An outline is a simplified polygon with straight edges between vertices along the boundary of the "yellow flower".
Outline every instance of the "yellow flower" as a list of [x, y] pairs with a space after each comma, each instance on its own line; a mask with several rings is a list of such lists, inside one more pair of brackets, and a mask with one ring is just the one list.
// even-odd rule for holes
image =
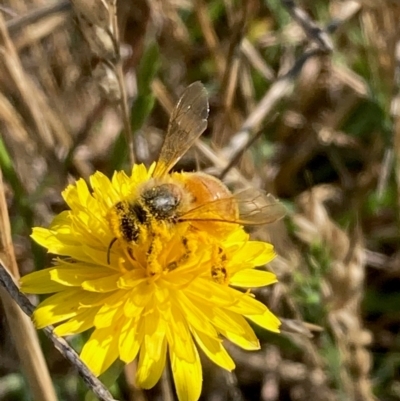
[[91, 336], [82, 349], [81, 357], [95, 375], [100, 375], [118, 358], [128, 364], [138, 356], [137, 384], [143, 388], [151, 388], [157, 383], [165, 366], [168, 351], [177, 394], [180, 401], [195, 401], [201, 395], [202, 373], [198, 347], [216, 364], [228, 370], [234, 369], [234, 363], [223, 346], [222, 336], [246, 350], [259, 349], [259, 342], [247, 320], [274, 332], [279, 332], [279, 320], [248, 291], [241, 291], [235, 287], [246, 289], [268, 285], [277, 281], [274, 274], [253, 268], [266, 264], [275, 257], [272, 245], [257, 241], [251, 241], [241, 226], [232, 224], [232, 228], [223, 238], [195, 229], [187, 221], [174, 225], [154, 219], [142, 230], [136, 242], [128, 243], [120, 238], [109, 248], [115, 236], [109, 212], [117, 203], [135, 197], [141, 185], [150, 179], [153, 167], [148, 170], [142, 165], [135, 165], [131, 177], [122, 172], [115, 173], [111, 181], [101, 173], [95, 173], [90, 179], [91, 191], [82, 179], [64, 190], [63, 196], [70, 209], [56, 216], [49, 229], [35, 228], [32, 235], [35, 241], [47, 248], [49, 252], [64, 257], [55, 259], [55, 266], [22, 277], [22, 290], [27, 293], [55, 293], [40, 304], [33, 315], [37, 328], [56, 324], [55, 333], [62, 336], [80, 333], [93, 328]]

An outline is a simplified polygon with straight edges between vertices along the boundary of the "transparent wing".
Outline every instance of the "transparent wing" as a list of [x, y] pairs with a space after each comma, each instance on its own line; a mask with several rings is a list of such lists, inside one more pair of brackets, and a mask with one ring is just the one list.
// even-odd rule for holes
[[282, 218], [286, 215], [286, 207], [270, 194], [265, 194], [254, 189], [248, 189], [230, 197], [219, 199], [213, 201], [199, 206], [189, 211], [179, 218], [180, 221], [216, 221], [240, 224], [243, 225], [260, 225], [272, 223]]
[[241, 222], [241, 224], [248, 224], [252, 225], [263, 224], [269, 224], [283, 218], [287, 212], [285, 206], [271, 194], [266, 194], [263, 192], [253, 188], [249, 188], [234, 195], [238, 205]]
[[167, 174], [170, 170], [188, 150], [199, 136], [203, 133], [207, 126], [207, 121], [209, 108], [207, 91], [201, 82], [197, 81], [186, 88], [171, 115], [168, 128], [156, 167], [153, 173], [153, 177], [161, 177]]

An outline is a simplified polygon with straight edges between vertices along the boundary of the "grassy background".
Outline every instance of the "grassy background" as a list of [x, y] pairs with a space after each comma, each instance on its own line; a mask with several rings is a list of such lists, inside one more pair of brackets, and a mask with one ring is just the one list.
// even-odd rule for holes
[[[126, 133], [132, 131], [136, 161], [148, 164], [156, 159], [171, 107], [187, 84], [200, 79], [210, 93], [209, 127], [196, 148], [188, 153], [176, 168], [192, 170], [200, 168], [223, 179], [233, 189], [251, 185], [275, 194], [287, 205], [289, 212], [286, 220], [255, 231], [253, 236], [273, 242], [280, 256], [268, 267], [278, 275], [281, 283], [257, 293], [284, 322], [281, 336], [259, 331], [263, 350], [249, 354], [227, 344], [238, 368], [230, 375], [204, 361], [203, 400], [291, 400], [400, 400], [400, 233], [399, 229], [400, 177], [399, 85], [400, 79], [400, 4], [396, 1], [305, 0], [296, 2], [272, 0], [197, 0], [117, 1], [122, 61], [116, 62], [111, 51], [105, 52], [94, 27], [102, 25], [102, 1], [96, 0], [84, 19], [66, 1], [32, 0], [3, 0], [0, 10], [0, 160], [16, 258], [20, 274], [48, 266], [51, 259], [28, 239], [33, 226], [48, 225], [54, 215], [65, 208], [59, 192], [70, 182], [100, 170], [110, 175], [114, 169], [130, 169]], [[45, 376], [39, 363], [22, 375], [19, 357], [29, 349], [6, 318], [7, 304], [4, 297], [0, 330], [0, 400], [31, 400], [34, 377]], [[85, 399], [87, 390], [75, 373], [44, 338], [39, 338], [60, 400]], [[123, 400], [168, 399], [168, 378], [149, 393], [135, 389], [132, 381], [134, 366], [128, 366], [111, 388], [116, 398]], [[112, 74], [116, 64], [128, 95], [127, 113], [121, 113], [117, 75]], [[105, 380], [111, 381], [122, 368], [117, 365]], [[85, 336], [70, 339], [78, 350]], [[2, 257], [11, 251], [3, 238]], [[53, 400], [49, 386], [44, 397]], [[302, 11], [308, 16], [301, 27]], [[233, 159], [229, 172], [223, 171]]]

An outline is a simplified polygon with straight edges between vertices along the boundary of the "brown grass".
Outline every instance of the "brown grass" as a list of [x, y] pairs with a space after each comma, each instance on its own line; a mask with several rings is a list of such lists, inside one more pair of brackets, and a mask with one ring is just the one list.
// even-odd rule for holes
[[[11, 224], [13, 237], [2, 235], [1, 256], [5, 265], [14, 266], [13, 251], [19, 268], [11, 270], [15, 278], [50, 262], [28, 239], [32, 225], [47, 225], [53, 216], [65, 207], [59, 194], [68, 182], [100, 170], [110, 174], [114, 169], [127, 168], [133, 161], [149, 163], [156, 158], [170, 110], [184, 87], [200, 79], [210, 91], [210, 123], [204, 139], [182, 161], [178, 168], [200, 168], [222, 177], [233, 189], [251, 185], [273, 193], [286, 202], [290, 211], [286, 221], [255, 231], [254, 236], [273, 242], [280, 256], [270, 265], [281, 281], [270, 290], [256, 293], [283, 319], [283, 333], [279, 336], [260, 333], [263, 350], [250, 354], [229, 346], [238, 368], [230, 375], [204, 361], [205, 376], [203, 399], [273, 400], [400, 400], [399, 297], [399, 222], [400, 192], [399, 31], [400, 5], [395, 1], [338, 1], [263, 1], [200, 0], [108, 1], [75, 1], [4, 0], [0, 8], [0, 160], [9, 214], [2, 207], [2, 233]], [[20, 358], [14, 361], [14, 349], [0, 346], [0, 360], [9, 361], [0, 367], [0, 399], [16, 399], [7, 385], [12, 373], [18, 371], [28, 352], [37, 352], [37, 340], [23, 317], [16, 324], [11, 317], [18, 314], [2, 290], [1, 301], [8, 321], [0, 326], [3, 338], [11, 339]], [[23, 366], [30, 388], [20, 388], [17, 397], [29, 394], [39, 400], [55, 399], [39, 355], [33, 364]], [[64, 378], [56, 381], [64, 400], [83, 398], [83, 390], [66, 391], [68, 380], [77, 380], [49, 344], [43, 345], [51, 373]], [[126, 368], [127, 381], [118, 383], [120, 399], [150, 399], [171, 392], [165, 377], [162, 386], [144, 394], [133, 388], [131, 366]]]

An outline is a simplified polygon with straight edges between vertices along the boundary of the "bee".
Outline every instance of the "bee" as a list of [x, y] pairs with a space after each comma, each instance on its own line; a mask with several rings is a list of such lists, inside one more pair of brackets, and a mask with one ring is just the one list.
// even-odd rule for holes
[[121, 239], [129, 245], [138, 241], [142, 226], [146, 227], [154, 220], [174, 224], [188, 222], [197, 229], [207, 226], [209, 232], [211, 223], [217, 234], [224, 223], [246, 224], [264, 224], [272, 222], [282, 217], [286, 213], [283, 205], [270, 195], [256, 194], [254, 189], [241, 192], [237, 195], [233, 195], [221, 181], [210, 175], [200, 172], [174, 174], [169, 172], [206, 129], [209, 109], [208, 96], [205, 87], [199, 82], [195, 82], [186, 88], [171, 114], [167, 131], [156, 166], [150, 179], [136, 190], [136, 195], [131, 199], [123, 200], [115, 204], [111, 209], [109, 215], [110, 226], [115, 237], [109, 245], [107, 258], [109, 263], [109, 254], [114, 241]]

